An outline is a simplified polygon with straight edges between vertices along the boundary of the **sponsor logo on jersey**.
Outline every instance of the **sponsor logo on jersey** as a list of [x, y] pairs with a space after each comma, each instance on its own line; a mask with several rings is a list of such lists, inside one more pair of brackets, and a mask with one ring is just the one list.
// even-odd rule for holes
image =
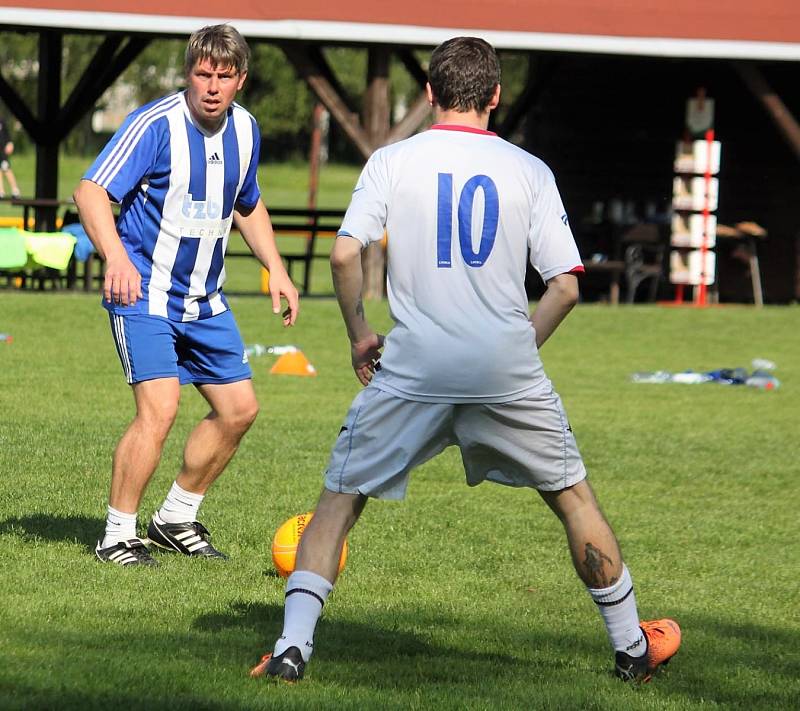
[[191, 195], [184, 195], [181, 211], [182, 215], [186, 218], [196, 220], [205, 220], [210, 219], [215, 220], [220, 218], [222, 213], [222, 205], [216, 202], [207, 200], [201, 201], [192, 200]]
[[564, 213], [560, 218], [564, 225], [566, 226], [569, 224], [568, 217], [566, 213]]
[[215, 152], [209, 157], [207, 161], [209, 165], [222, 165], [223, 161], [217, 152]]

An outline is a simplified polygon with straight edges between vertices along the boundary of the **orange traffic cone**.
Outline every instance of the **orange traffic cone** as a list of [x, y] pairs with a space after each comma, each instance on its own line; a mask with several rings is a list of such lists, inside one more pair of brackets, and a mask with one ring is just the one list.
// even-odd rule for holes
[[270, 374], [278, 374], [304, 376], [317, 376], [316, 370], [306, 357], [299, 349], [292, 352], [288, 352], [281, 355], [270, 370]]

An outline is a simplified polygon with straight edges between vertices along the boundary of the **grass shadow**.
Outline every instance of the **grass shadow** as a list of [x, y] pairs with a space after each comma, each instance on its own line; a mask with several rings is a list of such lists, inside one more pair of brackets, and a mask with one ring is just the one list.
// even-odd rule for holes
[[[464, 684], [466, 669], [474, 668], [475, 675], [466, 674], [466, 678], [477, 681], [487, 668], [495, 670], [494, 676], [519, 675], [521, 679], [537, 664], [524, 657], [489, 649], [460, 648], [435, 641], [427, 631], [451, 625], [455, 622], [421, 610], [413, 614], [393, 614], [383, 624], [373, 619], [363, 621], [322, 618], [317, 626], [316, 647], [312, 675], [322, 681], [352, 684], [354, 679], [371, 688], [396, 688], [411, 691], [427, 684], [439, 685], [453, 681]], [[283, 623], [283, 606], [239, 601], [231, 603], [226, 611], [201, 615], [195, 619], [191, 629], [214, 634], [220, 642], [229, 633], [248, 635], [279, 634]], [[548, 672], [565, 666], [561, 660], [548, 661]], [[275, 638], [270, 637], [266, 642], [270, 646]]]
[[28, 541], [40, 540], [45, 541], [78, 543], [93, 551], [98, 535], [102, 532], [104, 525], [104, 519], [86, 516], [64, 516], [49, 514], [34, 514], [17, 517], [10, 517], [0, 522], [0, 535], [17, 535]]

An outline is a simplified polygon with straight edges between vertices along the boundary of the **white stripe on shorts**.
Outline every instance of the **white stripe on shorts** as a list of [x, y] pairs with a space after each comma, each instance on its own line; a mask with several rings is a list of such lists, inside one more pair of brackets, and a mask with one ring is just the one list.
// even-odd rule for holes
[[124, 328], [124, 320], [122, 316], [114, 314], [113, 318], [114, 328], [118, 350], [122, 363], [127, 383], [131, 385], [133, 381], [132, 372], [132, 366], [129, 355], [127, 351], [127, 346]]

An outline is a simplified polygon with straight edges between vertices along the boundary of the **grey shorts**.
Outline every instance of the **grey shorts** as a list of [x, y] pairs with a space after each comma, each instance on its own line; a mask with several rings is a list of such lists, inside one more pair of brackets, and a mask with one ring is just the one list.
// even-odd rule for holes
[[7, 158], [4, 158], [0, 159], [0, 170], [5, 171], [11, 170], [10, 169], [10, 162]]
[[560, 491], [586, 478], [585, 468], [559, 396], [554, 392], [499, 404], [463, 404], [429, 403], [403, 399], [371, 386], [361, 391], [354, 399], [333, 449], [325, 477], [325, 487], [334, 492], [354, 494], [358, 493], [375, 498], [404, 499], [410, 471], [452, 445], [460, 448], [468, 485], [474, 486], [485, 480], [516, 487], [530, 487], [544, 491]]

